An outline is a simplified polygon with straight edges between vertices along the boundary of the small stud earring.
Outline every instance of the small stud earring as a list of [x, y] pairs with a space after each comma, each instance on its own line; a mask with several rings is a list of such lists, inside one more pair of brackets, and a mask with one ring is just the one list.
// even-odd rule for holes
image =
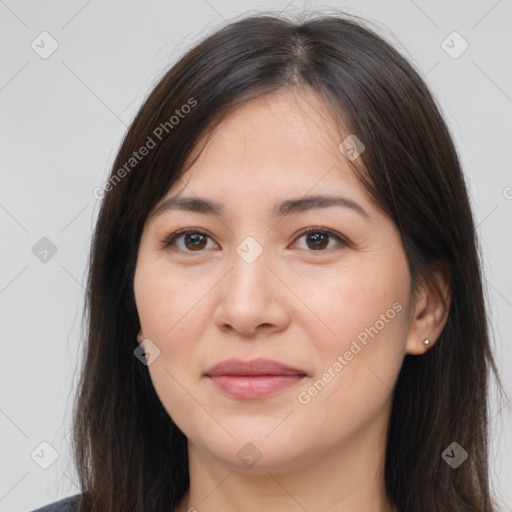
[[430, 340], [429, 339], [425, 339], [423, 343], [426, 345], [429, 345], [430, 344]]

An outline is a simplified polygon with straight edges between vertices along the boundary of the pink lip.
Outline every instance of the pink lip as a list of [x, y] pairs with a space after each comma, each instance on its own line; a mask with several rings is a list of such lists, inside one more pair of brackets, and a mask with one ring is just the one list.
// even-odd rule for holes
[[244, 361], [237, 359], [230, 359], [216, 364], [205, 373], [219, 390], [236, 398], [247, 399], [261, 398], [293, 385], [303, 379], [307, 375], [303, 371], [278, 362], [266, 359], [256, 359], [249, 361]]

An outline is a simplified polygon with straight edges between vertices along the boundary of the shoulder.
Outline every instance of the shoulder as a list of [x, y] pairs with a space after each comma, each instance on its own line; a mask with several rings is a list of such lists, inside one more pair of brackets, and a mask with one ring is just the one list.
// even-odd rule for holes
[[80, 498], [80, 494], [65, 498], [55, 502], [33, 511], [31, 512], [76, 512], [78, 509], [78, 505]]

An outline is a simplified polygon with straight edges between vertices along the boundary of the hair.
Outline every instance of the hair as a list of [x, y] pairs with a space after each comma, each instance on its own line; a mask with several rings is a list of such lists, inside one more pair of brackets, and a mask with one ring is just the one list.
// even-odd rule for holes
[[[446, 324], [437, 342], [422, 356], [406, 355], [395, 386], [387, 439], [384, 474], [387, 497], [400, 512], [496, 512], [490, 493], [488, 469], [488, 381], [491, 369], [500, 381], [490, 346], [478, 244], [468, 195], [457, 152], [437, 104], [416, 69], [382, 37], [356, 19], [338, 13], [293, 20], [278, 14], [249, 15], [224, 25], [200, 41], [166, 72], [145, 100], [124, 137], [112, 168], [93, 234], [84, 311], [86, 340], [73, 415], [73, 450], [81, 488], [80, 512], [168, 511], [178, 505], [189, 486], [187, 438], [172, 421], [155, 392], [147, 368], [134, 355], [140, 325], [134, 297], [133, 280], [141, 234], [149, 213], [189, 166], [189, 158], [197, 144], [241, 104], [269, 93], [315, 91], [324, 102], [340, 127], [358, 137], [366, 145], [358, 167], [352, 167], [376, 205], [389, 215], [400, 232], [413, 284], [428, 277], [434, 268], [446, 267], [452, 296]], [[469, 458], [455, 470], [441, 458], [442, 452], [455, 440], [469, 453]], [[133, 154], [144, 146], [151, 148], [142, 159]]]

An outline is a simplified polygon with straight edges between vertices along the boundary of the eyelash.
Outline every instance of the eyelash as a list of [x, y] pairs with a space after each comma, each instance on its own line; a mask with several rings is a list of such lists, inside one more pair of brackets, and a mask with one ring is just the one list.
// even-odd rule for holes
[[[339, 242], [337, 246], [326, 249], [313, 250], [303, 249], [308, 252], [315, 253], [323, 253], [328, 252], [333, 249], [345, 247], [349, 246], [351, 244], [343, 237], [334, 231], [324, 228], [314, 227], [310, 227], [302, 230], [297, 234], [295, 240], [301, 238], [301, 237], [310, 233], [321, 234], [325, 234]], [[167, 237], [162, 241], [161, 248], [168, 250], [175, 250], [171, 247], [175, 244], [176, 240], [188, 234], [199, 234], [207, 237], [213, 240], [213, 238], [206, 232], [200, 229], [188, 228], [179, 230]], [[202, 249], [195, 251], [176, 249], [189, 254], [198, 253], [202, 253], [207, 249]]]

